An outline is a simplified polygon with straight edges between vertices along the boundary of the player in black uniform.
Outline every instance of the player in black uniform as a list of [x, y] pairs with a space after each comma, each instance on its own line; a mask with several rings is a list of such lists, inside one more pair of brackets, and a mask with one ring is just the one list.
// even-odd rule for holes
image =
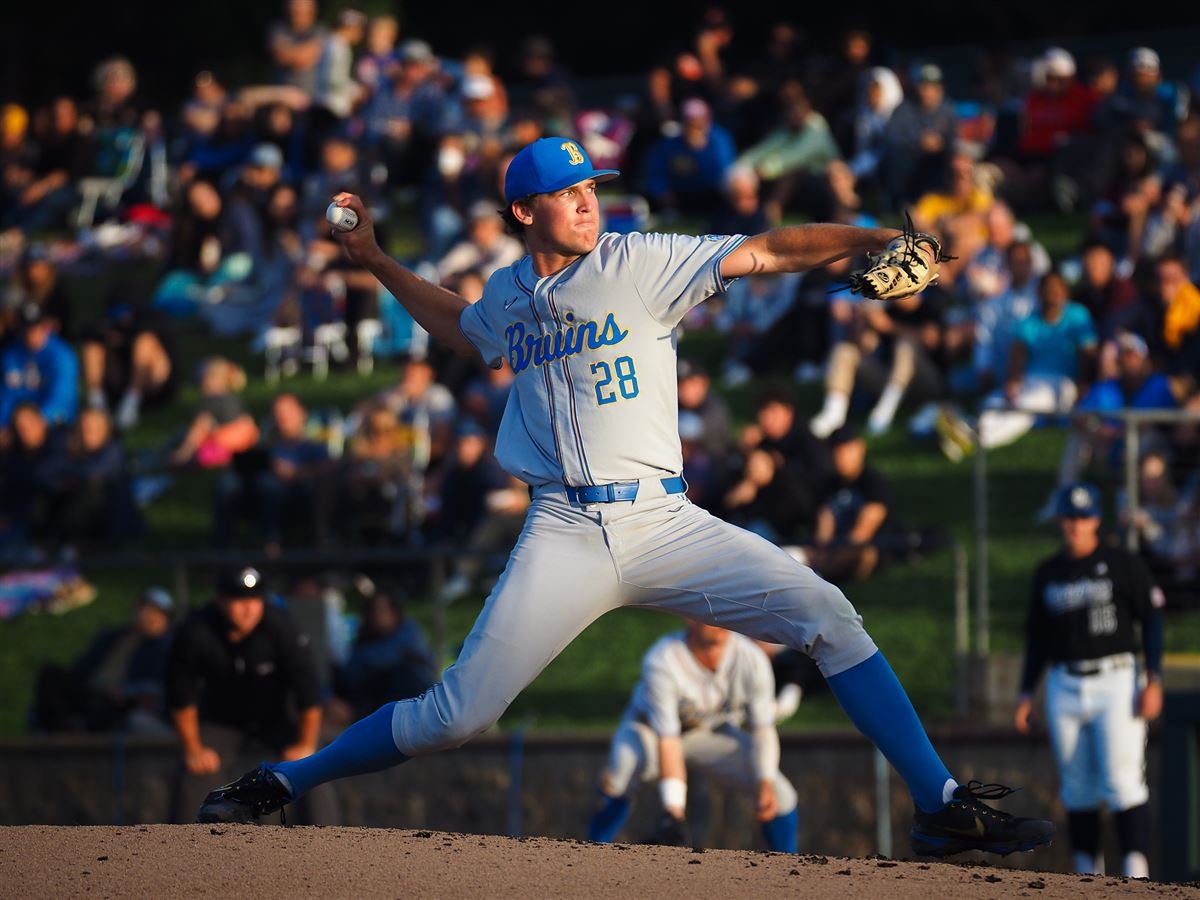
[[[249, 761], [281, 754], [289, 760], [305, 757], [316, 751], [321, 717], [318, 670], [306, 635], [299, 630], [287, 611], [268, 605], [260, 574], [250, 567], [219, 573], [214, 600], [188, 617], [180, 628], [169, 653], [166, 696], [168, 708], [181, 744], [183, 773], [176, 795], [176, 818], [186, 815], [206, 792], [207, 782], [214, 773], [236, 773]], [[329, 798], [318, 798], [313, 806], [320, 806]], [[328, 811], [322, 808], [321, 818], [328, 820]]]
[[[1145, 765], [1146, 724], [1158, 716], [1162, 707], [1161, 664], [1163, 641], [1162, 598], [1141, 558], [1103, 542], [1099, 535], [1101, 508], [1098, 490], [1087, 483], [1066, 486], [1056, 501], [1064, 548], [1038, 566], [1033, 580], [1024, 674], [1014, 723], [1025, 734], [1032, 728], [1033, 693], [1045, 665], [1050, 664], [1046, 696], [1047, 722], [1059, 770], [1075, 869], [1082, 873], [1104, 873], [1100, 846], [1100, 807], [1106, 805], [1115, 814], [1126, 877], [1149, 877], [1147, 858], [1150, 826]], [[1140, 625], [1140, 642], [1146, 661], [1140, 674], [1135, 660], [1139, 642], [1134, 623]]]

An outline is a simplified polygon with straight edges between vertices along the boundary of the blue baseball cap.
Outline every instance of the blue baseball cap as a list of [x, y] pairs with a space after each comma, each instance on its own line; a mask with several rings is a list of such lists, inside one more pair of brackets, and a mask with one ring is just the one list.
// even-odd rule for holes
[[1090, 484], [1081, 482], [1064, 487], [1059, 494], [1056, 511], [1058, 516], [1062, 518], [1089, 518], [1101, 516], [1101, 499], [1098, 489]]
[[578, 142], [562, 137], [546, 137], [533, 142], [518, 152], [509, 164], [505, 178], [505, 199], [508, 204], [534, 194], [554, 192], [588, 179], [604, 182], [619, 177], [619, 170], [596, 170], [586, 152]]

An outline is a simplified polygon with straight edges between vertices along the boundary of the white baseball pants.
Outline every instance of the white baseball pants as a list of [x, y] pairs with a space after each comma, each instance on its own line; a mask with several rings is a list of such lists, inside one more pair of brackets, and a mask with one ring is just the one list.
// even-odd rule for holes
[[439, 682], [419, 697], [396, 703], [392, 721], [393, 736], [399, 751], [411, 757], [458, 746], [492, 725], [519, 694], [580, 632], [601, 615], [620, 606], [650, 606], [808, 652], [828, 678], [865, 661], [878, 650], [843, 592], [766, 540], [712, 516], [680, 495], [667, 495], [658, 479], [643, 480], [636, 501], [572, 506], [560, 488], [538, 489], [506, 569], [490, 594], [457, 659]]
[[1049, 731], [1060, 774], [1062, 803], [1070, 811], [1094, 810], [1106, 804], [1113, 813], [1139, 806], [1148, 800], [1145, 764], [1147, 723], [1134, 713], [1138, 690], [1136, 669], [1131, 663], [1125, 666], [1086, 676], [1071, 675], [1062, 664], [1052, 667], [1047, 681], [1046, 710]]

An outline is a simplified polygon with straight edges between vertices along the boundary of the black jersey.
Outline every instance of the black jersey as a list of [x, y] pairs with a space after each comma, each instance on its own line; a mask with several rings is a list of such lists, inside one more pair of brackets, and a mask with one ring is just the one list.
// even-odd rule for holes
[[1101, 545], [1094, 553], [1075, 560], [1061, 551], [1039, 565], [1034, 575], [1027, 628], [1027, 657], [1022, 690], [1031, 691], [1045, 662], [1070, 662], [1094, 659], [1137, 650], [1138, 640], [1134, 627], [1134, 622], [1145, 623], [1156, 611], [1155, 588], [1148, 570], [1141, 559], [1119, 548]]
[[181, 626], [172, 645], [168, 666], [167, 705], [171, 710], [197, 705], [201, 720], [230, 726], [277, 747], [295, 739], [295, 711], [316, 706], [320, 701], [317, 671], [307, 636], [300, 632], [288, 612], [268, 606], [258, 627], [237, 644], [228, 639], [226, 621], [213, 603], [192, 614]]

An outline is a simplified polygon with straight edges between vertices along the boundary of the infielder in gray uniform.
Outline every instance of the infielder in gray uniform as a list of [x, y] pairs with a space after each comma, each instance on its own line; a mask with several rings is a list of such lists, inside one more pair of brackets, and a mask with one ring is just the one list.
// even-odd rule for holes
[[264, 766], [212, 792], [199, 811], [200, 821], [246, 821], [273, 812], [324, 781], [385, 768], [419, 755], [459, 746], [494, 723], [525, 686], [594, 619], [621, 606], [648, 606], [805, 651], [814, 658], [852, 722], [880, 748], [907, 783], [916, 805], [912, 838], [916, 853], [942, 855], [972, 848], [1005, 854], [1049, 843], [1055, 830], [1049, 821], [1012, 817], [980, 802], [1009, 794], [1005, 787], [957, 784], [933, 749], [903, 689], [844, 594], [771, 543], [711, 516], [685, 499], [677, 421], [675, 327], [687, 311], [744, 275], [801, 271], [884, 248], [900, 232], [830, 224], [783, 227], [753, 237], [600, 233], [596, 186], [619, 173], [595, 170], [583, 149], [567, 138], [543, 138], [518, 152], [505, 175], [506, 221], [523, 232], [529, 254], [491, 277], [476, 305], [413, 274], [379, 249], [369, 213], [357, 196], [339, 193], [334, 202], [357, 213], [358, 227], [334, 234], [352, 260], [370, 270], [436, 340], [496, 367], [506, 360], [516, 374], [495, 449], [502, 467], [531, 485], [533, 497], [526, 524], [458, 659], [439, 683], [418, 698], [387, 704], [308, 759]]
[[721, 785], [754, 797], [756, 814], [771, 851], [797, 853], [797, 793], [779, 768], [780, 746], [776, 724], [775, 682], [769, 658], [756, 642], [722, 628], [692, 620], [685, 632], [669, 634], [655, 643], [642, 659], [642, 674], [612, 742], [609, 759], [601, 780], [601, 803], [589, 824], [588, 837], [604, 843], [614, 840], [628, 818], [633, 794], [641, 783], [658, 779], [664, 815], [658, 831], [672, 843], [686, 843], [687, 770], [696, 770]]

